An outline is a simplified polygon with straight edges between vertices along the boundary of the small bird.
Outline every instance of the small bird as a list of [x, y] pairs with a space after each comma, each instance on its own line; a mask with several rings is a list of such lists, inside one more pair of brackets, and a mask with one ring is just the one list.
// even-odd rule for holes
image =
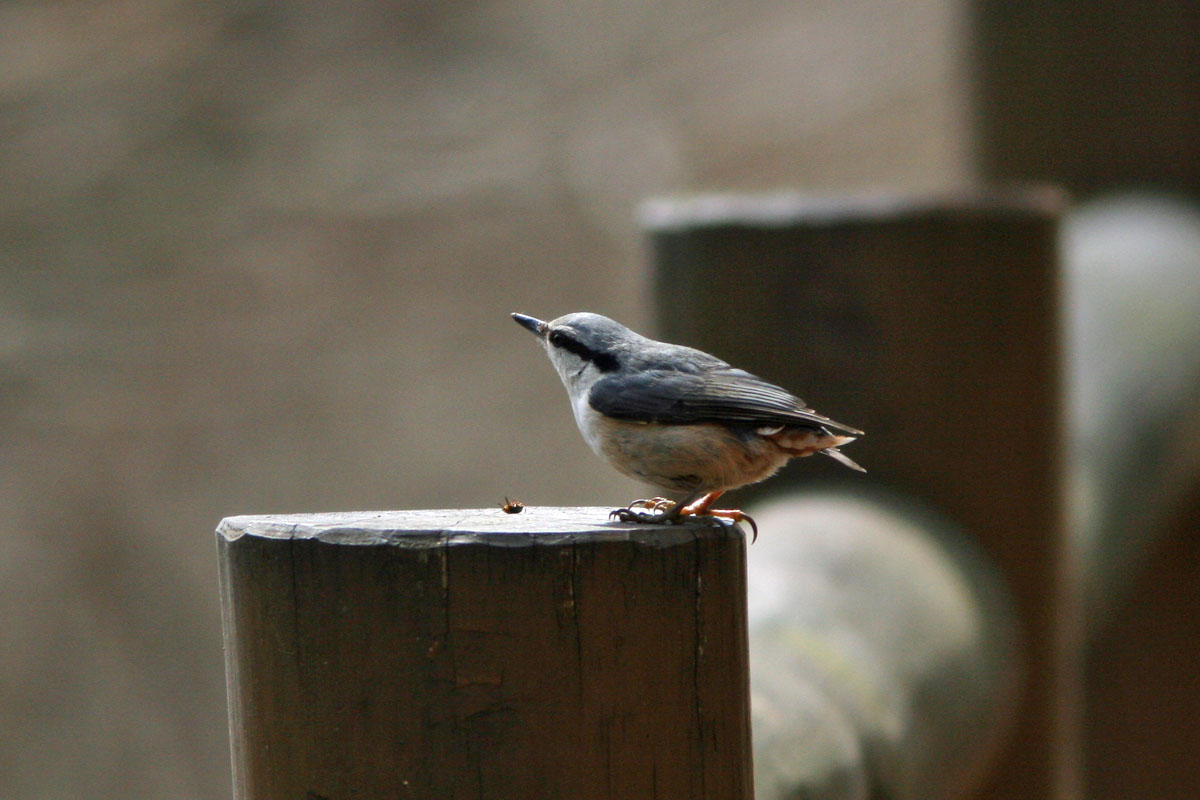
[[864, 433], [819, 414], [785, 390], [695, 348], [653, 341], [606, 317], [578, 311], [547, 322], [515, 312], [512, 319], [538, 336], [567, 391], [578, 427], [590, 448], [622, 473], [656, 487], [672, 496], [633, 501], [628, 507], [614, 510], [611, 515], [625, 522], [676, 522], [684, 515], [706, 515], [748, 522], [757, 538], [757, 524], [738, 509], [712, 509], [712, 504], [726, 491], [767, 479], [792, 458], [822, 453], [857, 471], [866, 471], [838, 449]]

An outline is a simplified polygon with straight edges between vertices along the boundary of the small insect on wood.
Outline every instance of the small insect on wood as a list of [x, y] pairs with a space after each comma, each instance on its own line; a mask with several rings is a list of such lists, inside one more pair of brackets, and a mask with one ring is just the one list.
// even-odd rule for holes
[[521, 513], [525, 506], [520, 500], [511, 500], [506, 496], [503, 503], [499, 505], [503, 511], [508, 514], [514, 514]]

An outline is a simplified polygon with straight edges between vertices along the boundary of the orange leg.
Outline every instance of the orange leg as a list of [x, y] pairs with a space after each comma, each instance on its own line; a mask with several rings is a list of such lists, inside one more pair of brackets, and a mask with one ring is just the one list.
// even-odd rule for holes
[[[731, 520], [736, 523], [747, 522], [752, 528], [752, 544], [756, 541], [758, 533], [757, 526], [753, 519], [740, 510], [730, 509], [711, 509], [712, 504], [722, 495], [724, 491], [714, 491], [683, 507], [677, 506], [674, 502], [661, 498], [634, 501], [629, 507], [611, 511], [610, 516], [625, 522], [658, 523], [663, 522], [675, 522], [683, 515], [708, 516]], [[640, 512], [634, 509], [646, 509], [652, 513]]]
[[746, 522], [751, 526], [752, 532], [752, 544], [756, 541], [758, 533], [756, 522], [750, 516], [739, 510], [733, 509], [714, 509], [705, 513], [709, 516], [732, 520], [736, 523]]
[[745, 522], [749, 523], [752, 529], [752, 544], [756, 541], [758, 533], [757, 526], [753, 519], [740, 510], [730, 509], [711, 509], [712, 504], [722, 495], [724, 491], [714, 491], [702, 497], [698, 500], [680, 510], [679, 515], [686, 515], [711, 516], [731, 520], [737, 523]]

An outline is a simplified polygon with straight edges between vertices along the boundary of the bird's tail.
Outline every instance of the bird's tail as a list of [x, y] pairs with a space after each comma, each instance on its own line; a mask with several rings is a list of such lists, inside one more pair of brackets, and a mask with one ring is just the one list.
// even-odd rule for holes
[[[824, 448], [819, 452], [832, 458], [845, 466], [857, 471], [866, 473], [866, 469], [840, 451], [837, 446]], [[854, 441], [854, 437], [838, 437], [844, 438], [848, 441]]]
[[758, 433], [772, 440], [793, 457], [808, 456], [816, 452], [822, 453], [857, 471], [865, 472], [866, 470], [838, 449], [856, 440], [857, 436], [835, 434], [824, 428], [815, 431], [809, 428], [791, 428], [759, 429]]

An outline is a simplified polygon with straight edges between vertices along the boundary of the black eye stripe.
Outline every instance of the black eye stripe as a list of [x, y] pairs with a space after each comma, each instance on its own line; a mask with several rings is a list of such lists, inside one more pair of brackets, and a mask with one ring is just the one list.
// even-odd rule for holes
[[549, 337], [549, 341], [553, 346], [562, 348], [593, 364], [602, 372], [608, 372], [615, 371], [618, 367], [618, 360], [611, 355], [594, 350], [563, 331], [553, 331]]

